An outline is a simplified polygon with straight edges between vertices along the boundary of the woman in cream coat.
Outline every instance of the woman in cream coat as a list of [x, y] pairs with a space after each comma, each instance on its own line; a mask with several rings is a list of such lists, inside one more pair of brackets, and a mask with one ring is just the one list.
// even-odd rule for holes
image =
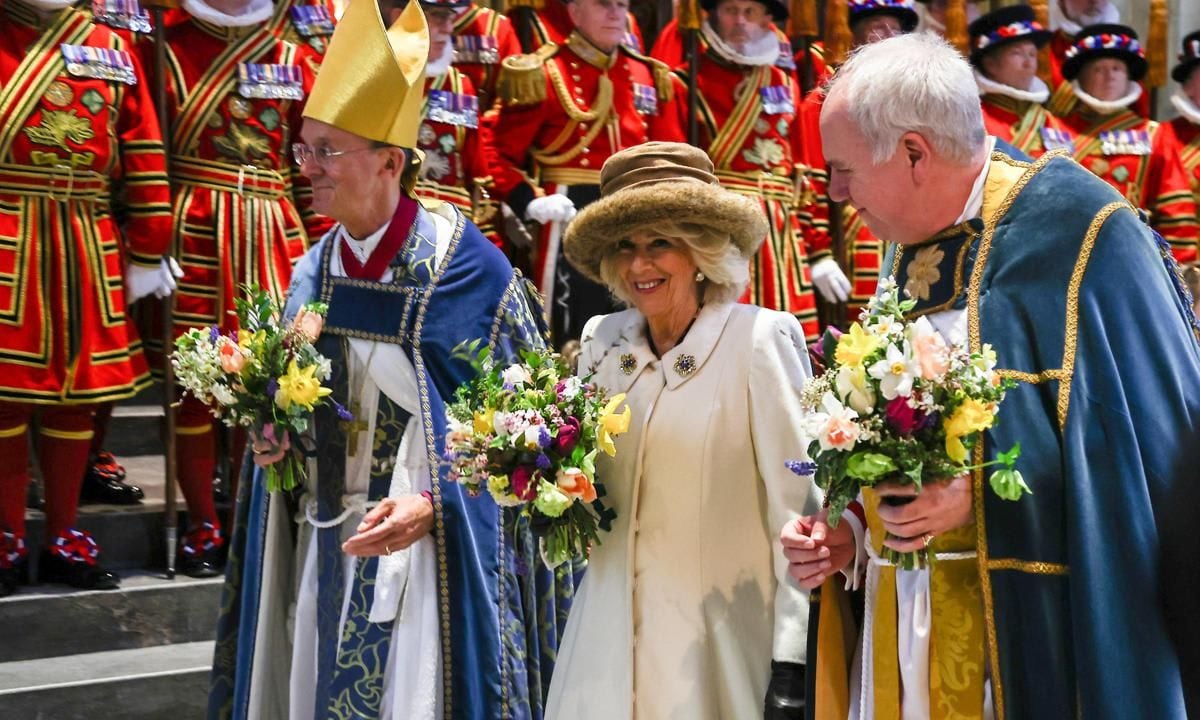
[[748, 260], [766, 236], [767, 222], [758, 204], [719, 188], [708, 156], [687, 144], [649, 143], [614, 154], [601, 171], [601, 200], [585, 208], [567, 229], [564, 254], [581, 271], [605, 284], [632, 308], [592, 319], [584, 330], [579, 368], [612, 394], [626, 392], [633, 419], [629, 431], [616, 439], [617, 456], [598, 460], [597, 474], [618, 517], [596, 548], [570, 616], [552, 680], [546, 715], [549, 720], [735, 720], [801, 717], [808, 605], [805, 593], [787, 576], [774, 529], [817, 506], [809, 481], [788, 472], [784, 461], [805, 457], [798, 392], [810, 372], [802, 330], [793, 316], [735, 302], [748, 281]]

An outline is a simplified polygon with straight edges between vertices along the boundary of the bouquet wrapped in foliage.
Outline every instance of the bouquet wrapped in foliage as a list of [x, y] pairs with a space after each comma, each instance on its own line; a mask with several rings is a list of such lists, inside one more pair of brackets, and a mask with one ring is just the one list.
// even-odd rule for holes
[[[924, 479], [947, 479], [990, 464], [1000, 466], [989, 478], [994, 493], [1007, 500], [1016, 500], [1030, 490], [1013, 464], [1019, 455], [1019, 444], [987, 464], [973, 465], [968, 461], [983, 431], [993, 426], [999, 406], [1012, 382], [1003, 380], [995, 370], [995, 352], [987, 344], [977, 353], [960, 344], [948, 344], [924, 316], [908, 323], [904, 315], [916, 305], [914, 300], [902, 300], [894, 281], [886, 279], [857, 322], [840, 338], [827, 333], [822, 341], [826, 371], [808, 381], [803, 390], [803, 405], [810, 411], [806, 433], [811, 440], [808, 453], [815, 463], [799, 462], [789, 464], [799, 474], [815, 474], [815, 483], [825, 491], [829, 524], [835, 527], [848, 503], [857, 497], [861, 489], [887, 481], [920, 489]], [[925, 566], [927, 552], [899, 553], [884, 548], [887, 558], [903, 569]]]
[[286, 451], [282, 459], [267, 467], [267, 490], [290, 490], [305, 480], [305, 464], [297, 443], [290, 438], [306, 431], [315, 408], [326, 402], [333, 402], [342, 421], [354, 419], [328, 395], [333, 391], [321, 384], [331, 376], [331, 365], [312, 345], [322, 331], [326, 306], [311, 302], [300, 311], [290, 325], [283, 322], [281, 309], [268, 293], [256, 286], [244, 288], [245, 298], [235, 299], [240, 331], [223, 335], [217, 326], [190, 330], [177, 340], [172, 360], [176, 378], [183, 390], [211, 408], [212, 414], [228, 426], [246, 428], [259, 438]]
[[624, 399], [623, 393], [608, 399], [598, 387], [575, 377], [559, 355], [543, 351], [522, 351], [519, 362], [502, 368], [476, 340], [456, 350], [476, 368], [478, 375], [458, 389], [454, 402], [447, 406], [448, 425], [444, 452], [451, 478], [464, 485], [473, 496], [485, 489], [500, 506], [520, 508], [541, 540], [545, 562], [551, 567], [578, 556], [587, 557], [591, 544], [600, 542], [599, 529], [607, 530], [615, 513], [603, 505], [604, 489], [596, 475], [595, 460], [600, 451], [615, 456], [613, 437], [628, 430], [631, 410], [617, 411]]

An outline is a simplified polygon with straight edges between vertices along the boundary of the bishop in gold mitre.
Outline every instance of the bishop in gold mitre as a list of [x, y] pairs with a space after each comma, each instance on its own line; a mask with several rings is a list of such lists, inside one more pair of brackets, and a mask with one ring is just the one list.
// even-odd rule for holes
[[[445, 406], [475, 371], [454, 352], [463, 342], [478, 341], [504, 365], [518, 361], [519, 351], [544, 347], [541, 301], [496, 248], [451, 204], [420, 205], [412, 194], [420, 158], [416, 150], [429, 39], [420, 4], [410, 2], [392, 27], [385, 27], [375, 2], [354, 0], [334, 33], [307, 107], [294, 159], [313, 184], [315, 209], [338, 222], [297, 264], [284, 313], [309, 330], [330, 371], [321, 380], [337, 403], [315, 410], [307, 433], [259, 438], [254, 444], [255, 476], [241, 487], [214, 664], [209, 717], [425, 720], [539, 717], [557, 638], [556, 615], [572, 595], [572, 567], [560, 566], [557, 575], [542, 566], [529, 528], [489, 498], [470, 498], [441, 462], [447, 425]], [[265, 492], [264, 468], [303, 447], [308, 470], [300, 496]], [[313, 301], [328, 305], [323, 323], [303, 313]]]

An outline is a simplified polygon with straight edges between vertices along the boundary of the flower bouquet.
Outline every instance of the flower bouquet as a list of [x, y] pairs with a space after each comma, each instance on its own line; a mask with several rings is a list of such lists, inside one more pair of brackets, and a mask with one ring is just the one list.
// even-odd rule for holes
[[317, 302], [304, 306], [290, 325], [283, 322], [280, 307], [267, 292], [256, 286], [244, 287], [245, 297], [234, 299], [240, 328], [236, 333], [222, 334], [217, 326], [191, 329], [177, 340], [172, 359], [175, 376], [183, 390], [211, 408], [212, 414], [230, 427], [245, 427], [258, 437], [284, 451], [283, 458], [266, 468], [267, 491], [290, 490], [304, 481], [305, 472], [304, 458], [290, 437], [307, 431], [314, 409], [325, 402], [332, 402], [342, 420], [354, 419], [329, 396], [332, 390], [322, 385], [331, 375], [331, 365], [313, 346], [322, 329], [327, 307]]
[[447, 406], [448, 427], [445, 442], [445, 455], [450, 477], [465, 486], [473, 496], [485, 489], [500, 506], [520, 508], [541, 540], [543, 559], [550, 568], [578, 556], [587, 557], [592, 543], [600, 543], [599, 529], [608, 530], [615, 513], [603, 504], [604, 489], [596, 477], [595, 460], [600, 451], [615, 456], [614, 436], [629, 430], [630, 410], [616, 411], [624, 399], [623, 393], [608, 399], [600, 388], [575, 377], [559, 355], [545, 351], [521, 351], [521, 362], [503, 367], [494, 362], [488, 350], [475, 341], [458, 347], [456, 355], [472, 363], [478, 375], [458, 389], [454, 402]]
[[[901, 300], [894, 280], [881, 281], [880, 291], [846, 333], [837, 338], [828, 332], [822, 340], [826, 370], [805, 384], [801, 401], [809, 413], [805, 432], [812, 441], [808, 450], [813, 462], [788, 463], [795, 473], [815, 476], [815, 482], [825, 493], [829, 524], [835, 527], [847, 505], [865, 488], [884, 482], [912, 485], [919, 491], [925, 479], [945, 479], [987, 466], [1001, 466], [990, 475], [991, 489], [1004, 500], [1016, 500], [1031, 491], [1014, 465], [1020, 451], [1019, 444], [990, 462], [974, 465], [968, 461], [983, 431], [993, 426], [998, 408], [1012, 382], [1002, 379], [995, 370], [996, 355], [989, 345], [974, 353], [962, 344], [947, 344], [925, 317], [906, 322], [904, 315], [915, 306], [915, 300]], [[924, 567], [929, 558], [927, 552], [900, 553], [884, 548], [885, 558], [903, 568]]]

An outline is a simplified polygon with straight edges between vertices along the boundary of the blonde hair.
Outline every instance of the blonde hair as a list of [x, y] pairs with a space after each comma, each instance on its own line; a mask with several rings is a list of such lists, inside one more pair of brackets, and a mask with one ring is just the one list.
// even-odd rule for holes
[[[737, 250], [728, 234], [719, 232], [709, 226], [697, 223], [665, 221], [640, 226], [632, 229], [629, 234], [639, 230], [658, 236], [674, 240], [687, 251], [700, 272], [705, 276], [702, 301], [706, 303], [734, 302], [739, 298], [749, 283], [749, 261]], [[615, 268], [615, 253], [610, 251], [600, 259], [600, 277], [614, 297], [627, 306], [633, 305], [632, 298]], [[615, 242], [611, 247], [616, 248]]]

